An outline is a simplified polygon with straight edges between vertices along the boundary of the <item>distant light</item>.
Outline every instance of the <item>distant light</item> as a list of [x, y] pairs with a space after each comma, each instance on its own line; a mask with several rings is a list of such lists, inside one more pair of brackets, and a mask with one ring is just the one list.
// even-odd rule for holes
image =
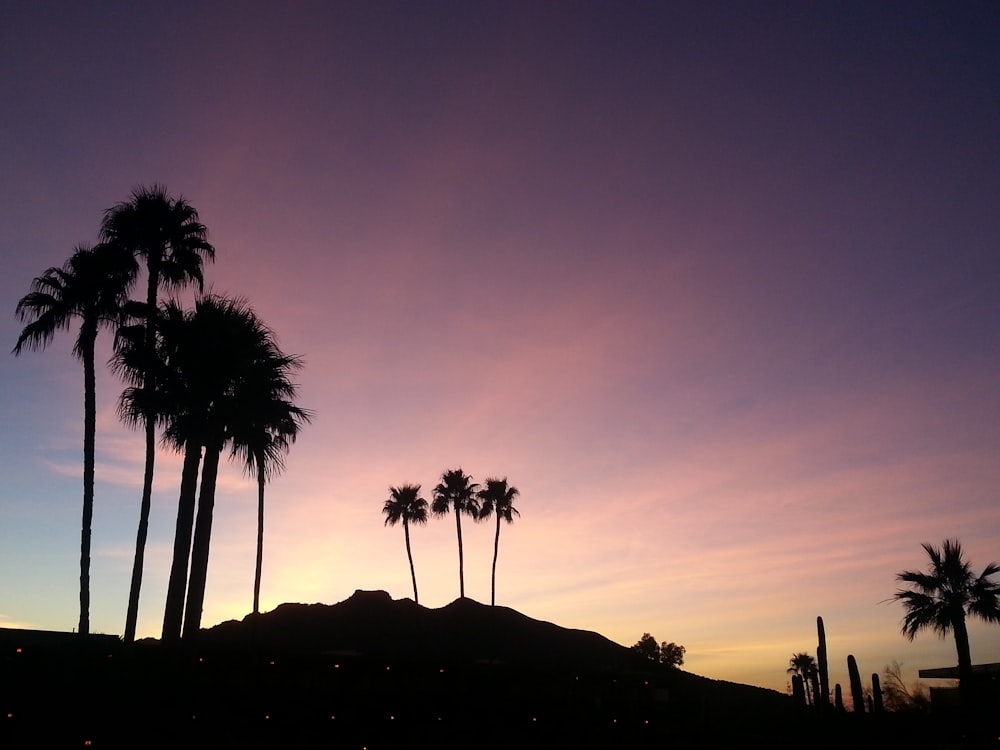
[[22, 653], [22, 649], [21, 647], [17, 647], [16, 649], [16, 653]]
[[395, 718], [394, 715], [390, 715], [389, 718], [390, 721], [394, 721]]
[[270, 660], [269, 664], [273, 666], [274, 664], [275, 666], [275, 662], [274, 660]]
[[12, 719], [14, 715], [13, 714], [12, 712], [8, 712], [7, 714], [7, 718], [10, 719]]

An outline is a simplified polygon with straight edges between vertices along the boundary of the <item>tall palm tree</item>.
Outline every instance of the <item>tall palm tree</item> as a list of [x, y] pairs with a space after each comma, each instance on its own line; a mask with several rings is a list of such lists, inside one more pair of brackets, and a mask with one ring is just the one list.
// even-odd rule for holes
[[798, 674], [802, 679], [805, 689], [806, 697], [809, 704], [812, 705], [816, 697], [812, 695], [811, 686], [813, 675], [818, 674], [818, 667], [815, 658], [807, 653], [794, 653], [789, 662], [789, 666], [786, 672], [790, 674]]
[[292, 401], [297, 393], [297, 386], [288, 379], [292, 371], [301, 369], [302, 358], [275, 354], [263, 367], [255, 367], [250, 378], [241, 385], [241, 397], [252, 407], [237, 413], [229, 428], [232, 439], [232, 454], [241, 459], [248, 474], [256, 477], [258, 490], [257, 527], [257, 541], [253, 601], [253, 613], [258, 614], [262, 573], [265, 485], [268, 480], [284, 469], [284, 458], [302, 427], [312, 419], [312, 412], [297, 406]]
[[394, 525], [398, 522], [402, 522], [413, 587], [415, 603], [419, 604], [416, 578], [411, 549], [409, 529], [409, 523], [426, 524], [428, 517], [428, 502], [420, 496], [420, 485], [405, 484], [398, 487], [390, 487], [390, 498], [384, 503], [383, 512], [386, 516], [385, 525]]
[[480, 515], [476, 493], [479, 486], [472, 482], [472, 477], [466, 474], [460, 469], [446, 470], [442, 476], [442, 480], [433, 490], [432, 512], [437, 516], [443, 516], [453, 509], [455, 514], [458, 545], [460, 589], [460, 597], [464, 599], [464, 568], [463, 545], [461, 526], [461, 516], [465, 514], [475, 519]]
[[520, 514], [513, 505], [513, 501], [519, 494], [519, 490], [515, 487], [508, 485], [508, 481], [506, 477], [502, 479], [490, 478], [485, 479], [486, 486], [476, 494], [481, 504], [479, 515], [479, 519], [486, 519], [491, 515], [495, 515], [496, 521], [492, 570], [491, 597], [491, 606], [495, 606], [495, 591], [496, 569], [501, 521], [505, 521], [509, 524], [513, 522], [513, 516]]
[[[106, 210], [101, 229], [102, 239], [125, 249], [145, 262], [147, 273], [147, 290], [145, 304], [145, 325], [143, 349], [146, 362], [153, 362], [156, 332], [155, 327], [158, 294], [161, 287], [177, 288], [194, 281], [200, 292], [203, 287], [202, 262], [214, 259], [214, 248], [207, 240], [207, 228], [200, 222], [198, 212], [182, 197], [174, 199], [162, 185], [138, 186], [128, 200]], [[125, 643], [134, 640], [151, 501], [156, 441], [156, 415], [147, 412], [143, 417], [145, 433], [145, 462], [140, 514], [124, 636]], [[154, 387], [151, 371], [147, 368], [142, 387], [149, 393]]]
[[110, 245], [102, 244], [95, 247], [78, 246], [62, 268], [51, 267], [32, 281], [31, 292], [18, 301], [16, 313], [21, 322], [30, 321], [23, 329], [12, 352], [17, 356], [26, 348], [36, 350], [44, 348], [54, 337], [57, 330], [69, 328], [74, 319], [80, 319], [80, 330], [72, 352], [84, 365], [84, 489], [81, 537], [79, 634], [89, 634], [90, 565], [91, 531], [93, 513], [96, 417], [95, 341], [100, 327], [118, 324], [129, 289], [135, 278], [136, 269], [133, 257]]
[[[171, 376], [163, 378], [163, 402], [169, 404], [166, 436], [176, 446], [184, 446], [185, 464], [166, 607], [164, 614], [164, 640], [195, 637], [201, 626], [219, 464], [224, 447], [236, 440], [251, 450], [264, 448], [250, 436], [264, 424], [281, 431], [273, 448], [280, 451], [280, 442], [291, 428], [280, 420], [272, 421], [275, 403], [288, 402], [280, 411], [292, 421], [306, 414], [288, 401], [296, 393], [289, 374], [300, 365], [300, 359], [281, 353], [272, 333], [243, 300], [209, 295], [198, 300], [192, 312], [179, 311], [174, 303], [168, 303], [165, 318], [172, 323], [163, 329], [160, 347]], [[195, 516], [195, 480], [187, 473], [189, 467], [196, 476], [199, 453], [204, 450]], [[189, 524], [194, 514], [193, 535]], [[190, 553], [190, 570], [186, 565]]]
[[[201, 359], [193, 347], [190, 332], [190, 314], [172, 300], [160, 306], [156, 324], [155, 352], [149, 358], [144, 349], [146, 322], [121, 328], [118, 333], [113, 366], [131, 386], [124, 390], [119, 400], [119, 415], [129, 426], [146, 425], [150, 419], [164, 427], [163, 443], [184, 454], [172, 560], [167, 591], [162, 637], [164, 641], [180, 638], [202, 450], [201, 424], [210, 403], [193, 386], [199, 379], [192, 375]], [[141, 560], [141, 547], [137, 558]]]
[[959, 540], [945, 539], [940, 550], [927, 542], [922, 545], [930, 560], [927, 572], [905, 571], [896, 574], [896, 580], [913, 588], [896, 590], [893, 598], [903, 603], [906, 613], [902, 622], [902, 634], [912, 641], [920, 630], [931, 629], [942, 638], [952, 632], [956, 644], [960, 687], [967, 691], [972, 673], [971, 652], [966, 620], [970, 615], [988, 622], [1000, 623], [1000, 584], [989, 579], [1000, 571], [1000, 565], [994, 562], [989, 563], [978, 577], [974, 575], [971, 565], [964, 557]]

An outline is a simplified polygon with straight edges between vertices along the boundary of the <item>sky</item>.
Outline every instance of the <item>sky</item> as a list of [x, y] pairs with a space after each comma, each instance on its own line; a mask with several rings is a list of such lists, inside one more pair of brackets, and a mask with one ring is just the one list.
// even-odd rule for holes
[[[954, 643], [929, 633], [902, 638], [895, 573], [926, 565], [921, 543], [958, 537], [978, 572], [1000, 554], [1000, 6], [989, 2], [317, 2], [50, 2], [6, 3], [0, 13], [0, 305], [0, 339], [12, 348], [22, 327], [13, 310], [35, 277], [96, 237], [103, 213], [141, 185], [161, 184], [196, 207], [218, 254], [205, 273], [207, 290], [246, 298], [287, 352], [303, 356], [299, 404], [316, 412], [268, 489], [262, 610], [284, 602], [337, 603], [360, 588], [413, 597], [401, 527], [383, 526], [388, 487], [417, 482], [427, 498], [445, 470], [460, 467], [477, 481], [504, 476], [519, 489], [519, 519], [501, 530], [496, 601], [530, 616], [633, 645], [645, 631], [687, 647], [685, 668], [704, 676], [786, 690], [791, 653], [816, 650], [815, 617], [825, 617], [833, 681], [846, 684], [849, 652], [869, 675], [898, 660], [909, 682], [920, 668], [955, 665]], [[0, 626], [70, 631], [77, 624], [84, 380], [67, 331], [42, 352], [0, 355]], [[121, 384], [104, 368], [98, 375], [97, 475], [91, 577], [91, 631], [120, 634], [124, 625], [142, 479], [143, 439], [115, 416]], [[256, 485], [230, 464], [219, 482], [203, 625], [241, 618], [251, 610], [256, 525]], [[158, 457], [138, 635], [160, 633], [180, 476], [180, 457], [164, 449]], [[420, 604], [440, 608], [458, 597], [457, 543], [451, 516], [412, 530]], [[466, 594], [489, 603], [494, 527], [464, 522]], [[973, 662], [1000, 662], [1000, 630], [977, 623], [971, 630]], [[110, 355], [111, 335], [101, 334], [99, 361]]]

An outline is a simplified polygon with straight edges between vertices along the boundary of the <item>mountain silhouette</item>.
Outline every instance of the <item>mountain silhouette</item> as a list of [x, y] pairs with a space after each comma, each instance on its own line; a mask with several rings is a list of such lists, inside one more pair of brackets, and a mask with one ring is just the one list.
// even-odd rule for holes
[[276, 652], [340, 653], [347, 656], [380, 657], [402, 662], [493, 663], [513, 666], [552, 669], [582, 667], [590, 671], [656, 672], [658, 666], [639, 654], [593, 632], [566, 628], [525, 616], [511, 608], [485, 605], [465, 597], [438, 609], [425, 608], [409, 599], [393, 600], [387, 592], [358, 590], [348, 599], [337, 604], [283, 604], [270, 612], [245, 617], [242, 621], [228, 621], [201, 632], [199, 642], [205, 648], [243, 649], [250, 647]]
[[[772, 690], [710, 679], [659, 664], [596, 633], [533, 619], [512, 609], [461, 599], [435, 610], [406, 599], [394, 600], [385, 591], [359, 591], [338, 605], [285, 603], [271, 611], [221, 623], [179, 643], [145, 638], [129, 646], [111, 637], [6, 631], [0, 644], [24, 644], [3, 657], [0, 692], [9, 719], [0, 725], [0, 746], [14, 748], [38, 746], [308, 748], [318, 747], [553, 748], [659, 747], [670, 745], [730, 746], [732, 742], [762, 740], [771, 747], [794, 746], [799, 737], [788, 729], [794, 706], [789, 697]], [[134, 727], [153, 728], [136, 735]]]

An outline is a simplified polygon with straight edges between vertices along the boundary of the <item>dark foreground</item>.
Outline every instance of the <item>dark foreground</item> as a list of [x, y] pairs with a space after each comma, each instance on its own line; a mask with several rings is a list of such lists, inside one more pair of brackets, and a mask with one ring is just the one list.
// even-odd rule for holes
[[707, 748], [711, 747], [830, 748], [939, 748], [967, 746], [949, 717], [835, 714], [819, 717], [795, 709], [790, 697], [768, 690], [707, 679], [686, 672], [661, 668], [594, 633], [568, 630], [506, 610], [464, 601], [436, 611], [366, 593], [338, 605], [285, 605], [274, 612], [204, 631], [197, 647], [142, 641], [127, 648], [115, 637], [0, 630], [0, 748], [421, 748]]

